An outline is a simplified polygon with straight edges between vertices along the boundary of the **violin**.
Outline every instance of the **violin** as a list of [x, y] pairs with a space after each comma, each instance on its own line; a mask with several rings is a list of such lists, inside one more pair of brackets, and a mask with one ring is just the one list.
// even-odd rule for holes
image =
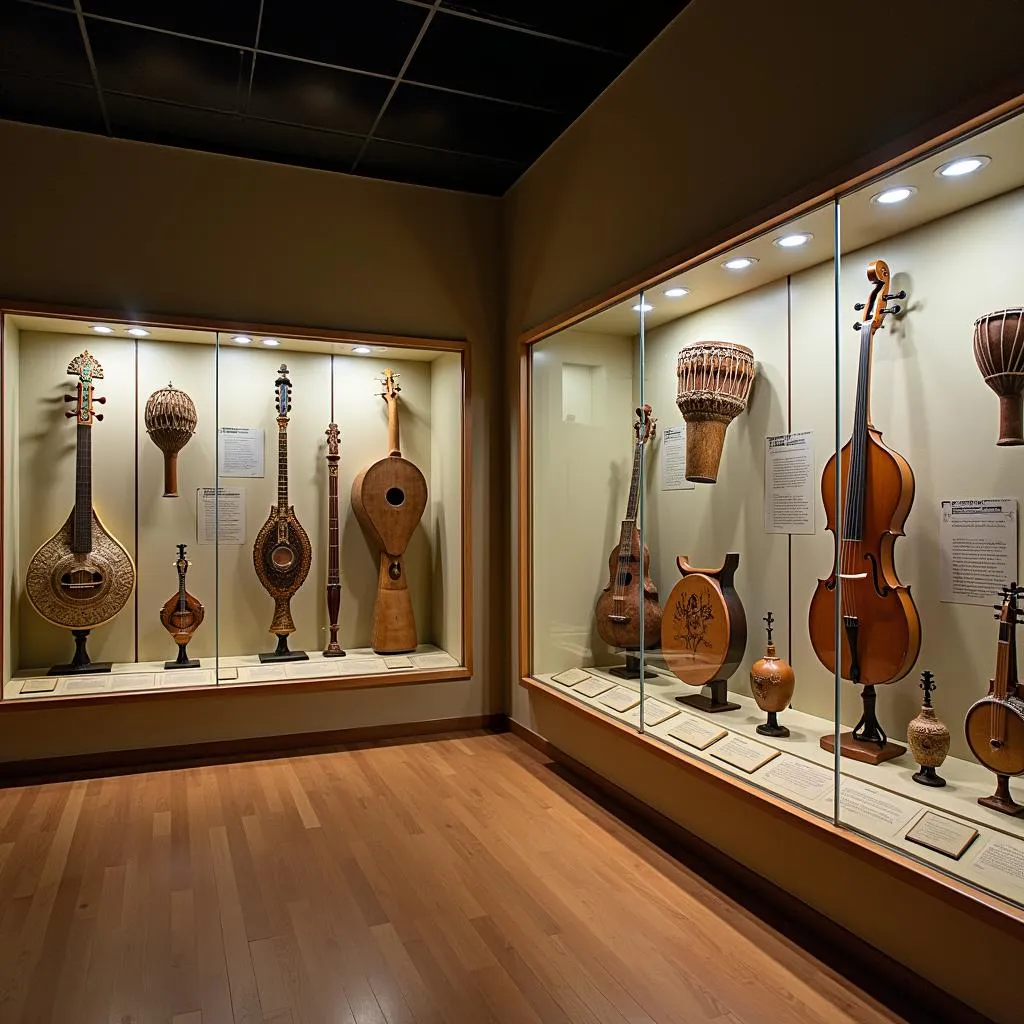
[[968, 745], [978, 761], [997, 775], [997, 788], [994, 795], [977, 800], [981, 804], [1007, 814], [1018, 814], [1023, 808], [1011, 799], [1008, 782], [1009, 777], [1024, 774], [1024, 694], [1018, 681], [1015, 630], [1022, 613], [1017, 603], [1024, 590], [1014, 582], [1002, 591], [1003, 601], [998, 607], [999, 631], [995, 677], [990, 682], [988, 695], [979, 700], [968, 710], [965, 720], [965, 729]]
[[[896, 682], [910, 672], [919, 654], [921, 639], [920, 619], [909, 588], [901, 584], [894, 563], [894, 544], [901, 535], [915, 495], [914, 474], [905, 458], [888, 448], [871, 420], [869, 403], [874, 338], [888, 314], [900, 312], [900, 306], [887, 307], [887, 301], [906, 298], [905, 293], [889, 294], [890, 269], [883, 260], [875, 260], [866, 269], [871, 288], [867, 301], [854, 307], [865, 311], [864, 322], [853, 325], [861, 337], [853, 432], [849, 441], [825, 465], [821, 486], [828, 527], [834, 538], [834, 563], [831, 575], [818, 583], [809, 608], [809, 639], [820, 662], [832, 673], [838, 666], [841, 677], [864, 687], [865, 714], [853, 732], [853, 739], [886, 745], [886, 738], [874, 715], [874, 686]], [[840, 652], [836, 651], [836, 602], [840, 616]], [[843, 502], [836, 508], [836, 473]]]

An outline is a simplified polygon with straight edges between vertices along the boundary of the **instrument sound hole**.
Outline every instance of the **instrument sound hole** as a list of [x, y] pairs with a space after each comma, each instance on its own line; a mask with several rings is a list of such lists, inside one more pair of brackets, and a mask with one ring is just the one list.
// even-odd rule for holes
[[63, 573], [60, 580], [62, 590], [69, 592], [69, 596], [76, 596], [87, 597], [93, 591], [101, 586], [103, 579], [101, 573], [83, 569]]
[[285, 546], [275, 547], [271, 554], [271, 560], [274, 566], [280, 569], [287, 569], [295, 562], [295, 556], [291, 549]]
[[399, 507], [404, 503], [405, 497], [403, 489], [399, 487], [391, 487], [386, 491], [385, 496], [386, 501], [393, 507]]
[[625, 586], [629, 586], [631, 583], [633, 578], [633, 574], [629, 572], [624, 572], [619, 574], [619, 581], [620, 585]]

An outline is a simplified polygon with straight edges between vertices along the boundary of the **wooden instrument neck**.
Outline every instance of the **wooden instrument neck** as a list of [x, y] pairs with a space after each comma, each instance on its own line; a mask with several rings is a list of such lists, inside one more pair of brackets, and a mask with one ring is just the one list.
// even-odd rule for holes
[[288, 417], [279, 416], [277, 420], [279, 428], [278, 475], [278, 506], [283, 511], [288, 507], [288, 464], [287, 435]]
[[91, 425], [79, 422], [77, 427], [76, 474], [76, 486], [72, 548], [75, 553], [82, 554], [89, 553], [92, 549], [92, 538], [91, 534], [92, 520]]
[[871, 428], [870, 413], [870, 388], [874, 327], [870, 321], [862, 325], [859, 363], [849, 468], [847, 480], [843, 529], [843, 539], [849, 541], [859, 541], [863, 539], [864, 514], [867, 483], [866, 465], [868, 432]]
[[328, 502], [329, 524], [328, 565], [327, 585], [332, 587], [340, 584], [339, 530], [339, 506], [338, 489], [339, 455], [327, 454], [328, 468]]
[[401, 457], [399, 425], [398, 402], [397, 397], [391, 396], [386, 397], [388, 409], [388, 433], [389, 455], [395, 457]]

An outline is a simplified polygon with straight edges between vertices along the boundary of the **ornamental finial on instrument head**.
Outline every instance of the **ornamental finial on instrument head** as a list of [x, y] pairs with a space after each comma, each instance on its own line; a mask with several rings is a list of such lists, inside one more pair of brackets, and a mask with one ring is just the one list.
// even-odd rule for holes
[[769, 610], [767, 614], [762, 621], [766, 622], [766, 627], [768, 638], [768, 644], [772, 643], [772, 638], [774, 618], [773, 613]]

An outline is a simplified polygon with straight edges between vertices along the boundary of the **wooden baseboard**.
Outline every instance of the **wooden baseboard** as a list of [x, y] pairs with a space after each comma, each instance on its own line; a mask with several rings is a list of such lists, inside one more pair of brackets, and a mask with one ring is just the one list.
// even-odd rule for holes
[[561, 776], [673, 858], [682, 863], [793, 942], [908, 1021], [927, 1021], [931, 1024], [992, 1024], [987, 1018], [762, 876], [705, 841], [510, 717], [508, 730], [561, 768]]
[[503, 713], [295, 734], [212, 741], [186, 745], [135, 749], [72, 755], [0, 763], [0, 786], [4, 787], [121, 774], [324, 752], [356, 744], [381, 744], [413, 740], [417, 738], [478, 730], [508, 731], [508, 719]]

